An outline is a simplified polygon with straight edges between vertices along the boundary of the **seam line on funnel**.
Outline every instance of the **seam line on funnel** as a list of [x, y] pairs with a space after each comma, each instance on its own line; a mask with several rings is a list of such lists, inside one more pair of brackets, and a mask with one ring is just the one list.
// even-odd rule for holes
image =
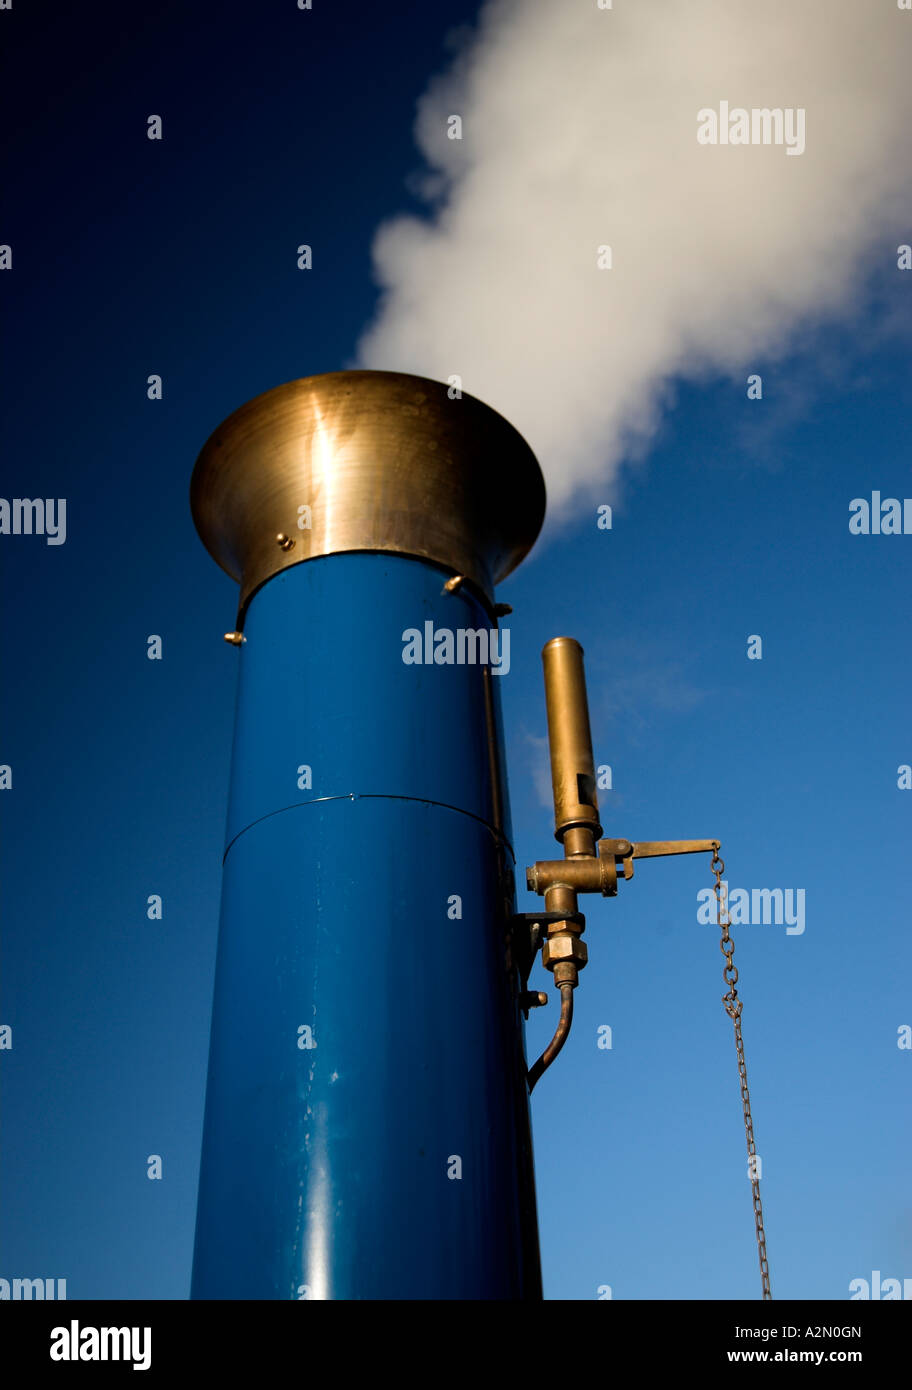
[[495, 840], [507, 849], [514, 864], [516, 863], [516, 856], [512, 846], [505, 836], [483, 818], [458, 807], [426, 798], [418, 798], [394, 794], [374, 793], [345, 793], [311, 799], [305, 802], [295, 802], [264, 815], [251, 822], [236, 834], [226, 846], [222, 858], [223, 866], [231, 848], [245, 833], [256, 825], [277, 815], [325, 802], [340, 800], [374, 799], [407, 801], [422, 805], [433, 806], [452, 811], [475, 821], [486, 828]]

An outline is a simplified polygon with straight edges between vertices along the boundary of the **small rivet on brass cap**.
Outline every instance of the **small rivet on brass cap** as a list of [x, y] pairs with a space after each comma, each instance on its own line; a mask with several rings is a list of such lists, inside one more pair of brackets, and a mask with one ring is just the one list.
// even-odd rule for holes
[[295, 540], [284, 533], [277, 533], [276, 540], [282, 550], [287, 551], [294, 547], [295, 543]]

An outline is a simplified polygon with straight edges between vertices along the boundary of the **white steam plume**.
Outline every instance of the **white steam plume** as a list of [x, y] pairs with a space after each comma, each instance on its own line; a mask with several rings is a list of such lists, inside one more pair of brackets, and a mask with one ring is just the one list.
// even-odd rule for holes
[[[433, 204], [431, 221], [402, 216], [380, 227], [373, 250], [383, 294], [376, 319], [359, 344], [359, 364], [446, 379], [458, 373], [464, 390], [494, 406], [524, 434], [542, 462], [552, 504], [565, 502], [576, 489], [610, 481], [626, 450], [654, 430], [666, 383], [712, 372], [743, 376], [786, 347], [795, 332], [856, 305], [871, 271], [897, 265], [894, 230], [912, 210], [912, 15], [889, 0], [616, 0], [614, 9], [599, 9], [596, 0], [488, 0], [474, 36], [446, 75], [434, 80], [418, 105], [417, 140], [432, 170], [423, 187]], [[806, 111], [805, 150], [789, 155], [786, 145], [698, 144], [698, 111], [728, 106]], [[462, 140], [446, 137], [451, 115], [462, 118]], [[612, 269], [596, 266], [601, 245], [611, 247]]]

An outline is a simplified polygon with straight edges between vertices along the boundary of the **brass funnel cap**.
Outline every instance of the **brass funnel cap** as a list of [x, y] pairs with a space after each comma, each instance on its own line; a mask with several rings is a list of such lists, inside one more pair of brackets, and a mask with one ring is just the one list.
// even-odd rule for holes
[[196, 528], [211, 555], [241, 586], [238, 627], [252, 594], [278, 571], [314, 557], [349, 551], [387, 551], [423, 558], [462, 576], [492, 603], [494, 586], [517, 566], [537, 538], [545, 513], [545, 486], [537, 461], [520, 434], [492, 409], [469, 395], [450, 400], [447, 385], [417, 376], [379, 371], [342, 371], [290, 381], [254, 398], [230, 415], [204, 445], [193, 471], [189, 500]]

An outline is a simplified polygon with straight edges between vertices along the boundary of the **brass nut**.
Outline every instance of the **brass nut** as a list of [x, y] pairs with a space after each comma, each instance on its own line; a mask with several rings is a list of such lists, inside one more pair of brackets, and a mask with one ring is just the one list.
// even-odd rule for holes
[[549, 937], [543, 945], [542, 960], [545, 967], [552, 970], [557, 963], [565, 961], [575, 962], [580, 969], [588, 962], [588, 952], [586, 944], [576, 936], [568, 934]]

